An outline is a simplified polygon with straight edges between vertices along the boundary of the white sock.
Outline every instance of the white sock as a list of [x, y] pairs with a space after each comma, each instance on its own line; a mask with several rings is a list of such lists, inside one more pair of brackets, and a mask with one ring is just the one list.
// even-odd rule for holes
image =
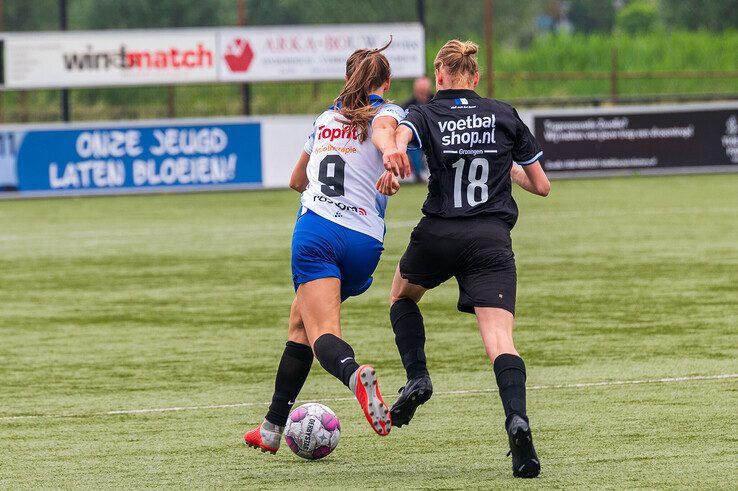
[[274, 433], [279, 433], [280, 435], [284, 432], [285, 428], [284, 426], [279, 426], [272, 423], [266, 420], [262, 423], [262, 428], [267, 431]]

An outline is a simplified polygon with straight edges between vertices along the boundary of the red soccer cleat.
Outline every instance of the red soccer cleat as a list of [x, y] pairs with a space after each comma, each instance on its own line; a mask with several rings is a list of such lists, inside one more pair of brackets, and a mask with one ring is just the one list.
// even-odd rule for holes
[[391, 429], [391, 418], [389, 410], [384, 401], [381, 395], [375, 369], [369, 365], [361, 365], [355, 374], [356, 378], [354, 382], [354, 392], [357, 399], [360, 404], [366, 418], [375, 432], [381, 436], [387, 436]]
[[274, 454], [278, 451], [281, 441], [281, 434], [277, 432], [267, 431], [261, 424], [259, 426], [247, 432], [244, 436], [244, 440], [245, 444], [252, 448], [259, 449], [263, 452], [267, 452]]

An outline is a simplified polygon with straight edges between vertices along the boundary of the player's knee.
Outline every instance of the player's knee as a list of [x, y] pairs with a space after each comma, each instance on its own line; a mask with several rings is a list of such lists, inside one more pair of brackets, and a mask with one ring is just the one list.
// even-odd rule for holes
[[517, 353], [512, 336], [504, 332], [500, 331], [491, 336], [487, 336], [482, 339], [484, 339], [485, 349], [490, 360], [494, 361], [499, 355], [507, 353], [517, 355]]
[[301, 317], [298, 315], [291, 315], [290, 317], [288, 329], [288, 338], [290, 341], [299, 342], [303, 344], [307, 344], [307, 336], [304, 324]]
[[419, 287], [415, 287], [411, 288], [406, 287], [404, 288], [399, 288], [395, 289], [393, 288], [390, 294], [390, 306], [392, 306], [399, 302], [403, 300], [407, 300], [411, 301], [416, 304], [420, 302], [424, 292], [424, 290]]
[[287, 341], [292, 341], [293, 343], [297, 343], [301, 344], [310, 345], [310, 341], [307, 336], [307, 332], [303, 326], [294, 329], [290, 325], [290, 329], [287, 335]]
[[295, 318], [291, 317], [289, 323], [289, 330], [292, 331], [304, 331], [305, 328], [302, 320], [299, 316]]

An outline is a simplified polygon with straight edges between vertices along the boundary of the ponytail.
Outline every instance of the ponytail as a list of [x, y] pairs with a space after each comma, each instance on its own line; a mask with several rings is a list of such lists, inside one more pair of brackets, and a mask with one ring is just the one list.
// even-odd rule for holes
[[345, 119], [347, 124], [355, 125], [359, 137], [359, 141], [364, 142], [368, 137], [370, 124], [378, 109], [371, 105], [368, 95], [389, 80], [391, 74], [389, 62], [382, 52], [389, 47], [392, 41], [391, 37], [389, 42], [381, 48], [375, 49], [361, 49], [354, 52], [348, 59], [346, 65], [346, 82], [341, 92], [334, 102], [340, 115]]
[[453, 81], [457, 81], [463, 77], [470, 82], [479, 71], [479, 67], [476, 56], [478, 50], [478, 45], [470, 41], [463, 42], [457, 39], [454, 39], [447, 42], [439, 51], [434, 61], [434, 68], [437, 70], [444, 68]]

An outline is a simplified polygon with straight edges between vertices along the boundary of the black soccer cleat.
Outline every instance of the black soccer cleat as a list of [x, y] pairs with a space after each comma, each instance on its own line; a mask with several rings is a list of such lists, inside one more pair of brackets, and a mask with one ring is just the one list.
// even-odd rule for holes
[[508, 456], [512, 455], [512, 468], [514, 477], [527, 478], [533, 478], [538, 476], [540, 472], [540, 462], [535, 450], [532, 440], [532, 436], [530, 427], [526, 419], [514, 413], [507, 425], [507, 431], [509, 439], [510, 450]]
[[433, 391], [432, 383], [429, 376], [425, 375], [408, 381], [407, 384], [398, 391], [400, 395], [392, 406], [390, 411], [392, 419], [393, 426], [398, 427], [409, 424], [418, 406], [422, 405], [431, 398]]

